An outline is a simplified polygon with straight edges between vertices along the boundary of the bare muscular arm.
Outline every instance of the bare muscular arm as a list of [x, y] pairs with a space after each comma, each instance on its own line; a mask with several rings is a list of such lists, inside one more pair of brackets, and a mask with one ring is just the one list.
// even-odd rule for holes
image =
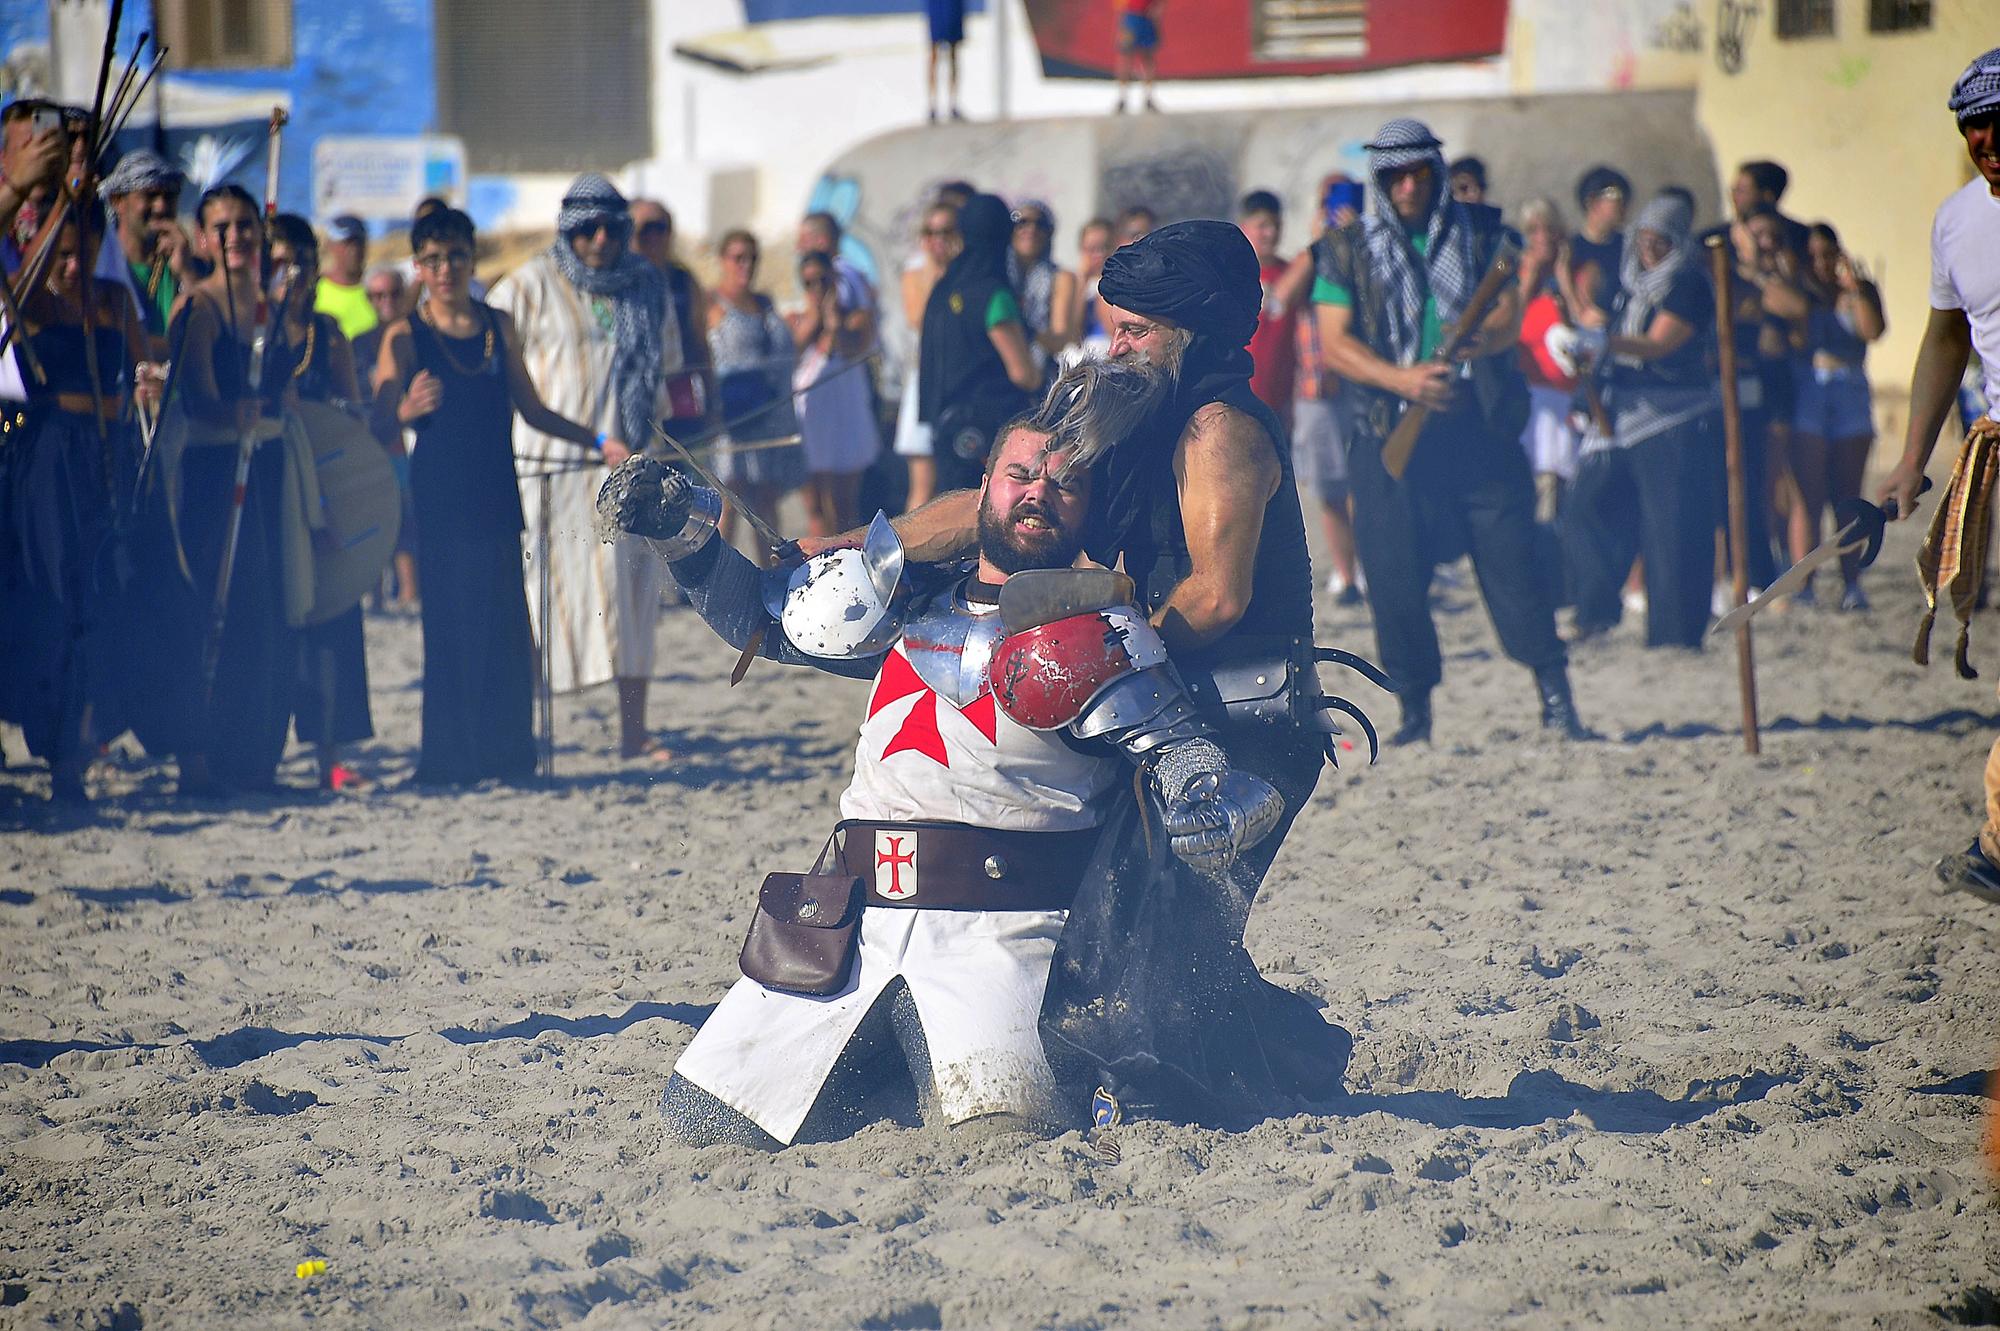
[[[909, 560], [916, 562], [940, 562], [971, 552], [977, 541], [978, 490], [964, 489], [944, 493], [924, 506], [891, 521]], [[802, 554], [808, 557], [828, 550], [861, 547], [867, 530], [859, 527], [828, 538], [803, 537], [796, 542]]]
[[1965, 311], [1932, 309], [1924, 332], [1912, 378], [1909, 416], [1902, 459], [1881, 488], [1879, 500], [1896, 500], [1899, 519], [1911, 515], [1923, 473], [1954, 400], [1971, 351], [1971, 327]]
[[1271, 440], [1254, 418], [1216, 402], [1193, 414], [1174, 452], [1174, 469], [1191, 570], [1153, 618], [1171, 652], [1203, 646], [1232, 629], [1249, 607], [1264, 508], [1281, 483], [1282, 471]]

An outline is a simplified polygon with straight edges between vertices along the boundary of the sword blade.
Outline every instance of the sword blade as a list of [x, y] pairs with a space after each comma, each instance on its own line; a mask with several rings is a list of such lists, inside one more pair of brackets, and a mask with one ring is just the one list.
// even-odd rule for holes
[[662, 440], [672, 448], [701, 481], [731, 502], [774, 551], [788, 544], [788, 540], [780, 534], [737, 494], [722, 482], [676, 439], [656, 424], [654, 428]]
[[1864, 547], [1867, 539], [1861, 534], [1862, 520], [1857, 519], [1833, 538], [1812, 550], [1754, 598], [1726, 613], [1711, 624], [1708, 636], [1720, 634], [1748, 620], [1775, 600], [1795, 593], [1805, 586], [1817, 569], [1845, 554]]

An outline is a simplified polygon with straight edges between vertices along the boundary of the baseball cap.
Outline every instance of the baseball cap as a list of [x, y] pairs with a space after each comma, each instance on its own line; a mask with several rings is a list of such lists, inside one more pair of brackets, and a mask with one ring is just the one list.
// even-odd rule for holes
[[365, 242], [367, 237], [366, 224], [358, 217], [351, 214], [343, 214], [333, 218], [328, 227], [327, 233], [329, 242]]

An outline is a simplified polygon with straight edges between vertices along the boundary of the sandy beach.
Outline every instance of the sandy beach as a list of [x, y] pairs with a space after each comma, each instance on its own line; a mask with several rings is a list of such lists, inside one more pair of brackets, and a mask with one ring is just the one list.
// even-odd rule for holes
[[[731, 690], [733, 656], [684, 608], [664, 615], [653, 711], [680, 757], [660, 773], [617, 763], [609, 688], [561, 700], [555, 786], [431, 796], [398, 788], [415, 763], [420, 645], [414, 618], [369, 619], [377, 739], [357, 754], [372, 792], [235, 803], [176, 802], [169, 769], [135, 760], [105, 770], [90, 811], [51, 810], [39, 767], [0, 776], [0, 1327], [285, 1327], [1073, 1328], [1942, 1326], [2000, 1319], [2000, 1211], [1978, 1151], [2000, 1039], [2000, 911], [1939, 887], [1929, 865], [1977, 829], [1980, 766], [1999, 722], [2000, 618], [1981, 615], [1972, 642], [1981, 681], [1912, 665], [1915, 524], [1902, 525], [1870, 578], [1872, 615], [1798, 609], [1757, 621], [1765, 752], [1742, 752], [1732, 651], [1646, 652], [1632, 623], [1575, 655], [1578, 705], [1609, 742], [1567, 746], [1539, 734], [1528, 673], [1502, 658], [1470, 585], [1440, 594], [1448, 663], [1432, 747], [1348, 756], [1303, 814], [1251, 920], [1249, 946], [1274, 980], [1312, 995], [1357, 1038], [1344, 1112], [1277, 1120], [1237, 1135], [1153, 1123], [1127, 1132], [1121, 1164], [1100, 1164], [1078, 1136], [961, 1140], [916, 1128], [907, 1094], [851, 1139], [762, 1154], [667, 1144], [654, 1109], [671, 1063], [728, 984], [760, 875], [806, 866], [834, 816], [866, 687], [762, 664]], [[1321, 640], [1370, 650], [1366, 613], [1321, 603]], [[1356, 682], [1352, 694], [1391, 729], [1392, 700]]]

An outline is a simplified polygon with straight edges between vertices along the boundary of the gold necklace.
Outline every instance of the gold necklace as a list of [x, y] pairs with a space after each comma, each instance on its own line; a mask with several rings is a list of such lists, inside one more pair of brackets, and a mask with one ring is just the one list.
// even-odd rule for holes
[[315, 354], [316, 332], [316, 318], [308, 321], [304, 352], [298, 364], [294, 367], [291, 377], [296, 380], [302, 377], [310, 367]]
[[438, 324], [435, 314], [427, 304], [422, 311], [423, 318], [433, 329], [436, 334], [440, 350], [453, 369], [462, 376], [470, 378], [483, 374], [491, 361], [494, 350], [494, 338], [493, 325], [491, 319], [482, 319], [485, 325], [482, 357], [477, 365], [468, 369], [460, 362], [449, 346], [449, 337]]

